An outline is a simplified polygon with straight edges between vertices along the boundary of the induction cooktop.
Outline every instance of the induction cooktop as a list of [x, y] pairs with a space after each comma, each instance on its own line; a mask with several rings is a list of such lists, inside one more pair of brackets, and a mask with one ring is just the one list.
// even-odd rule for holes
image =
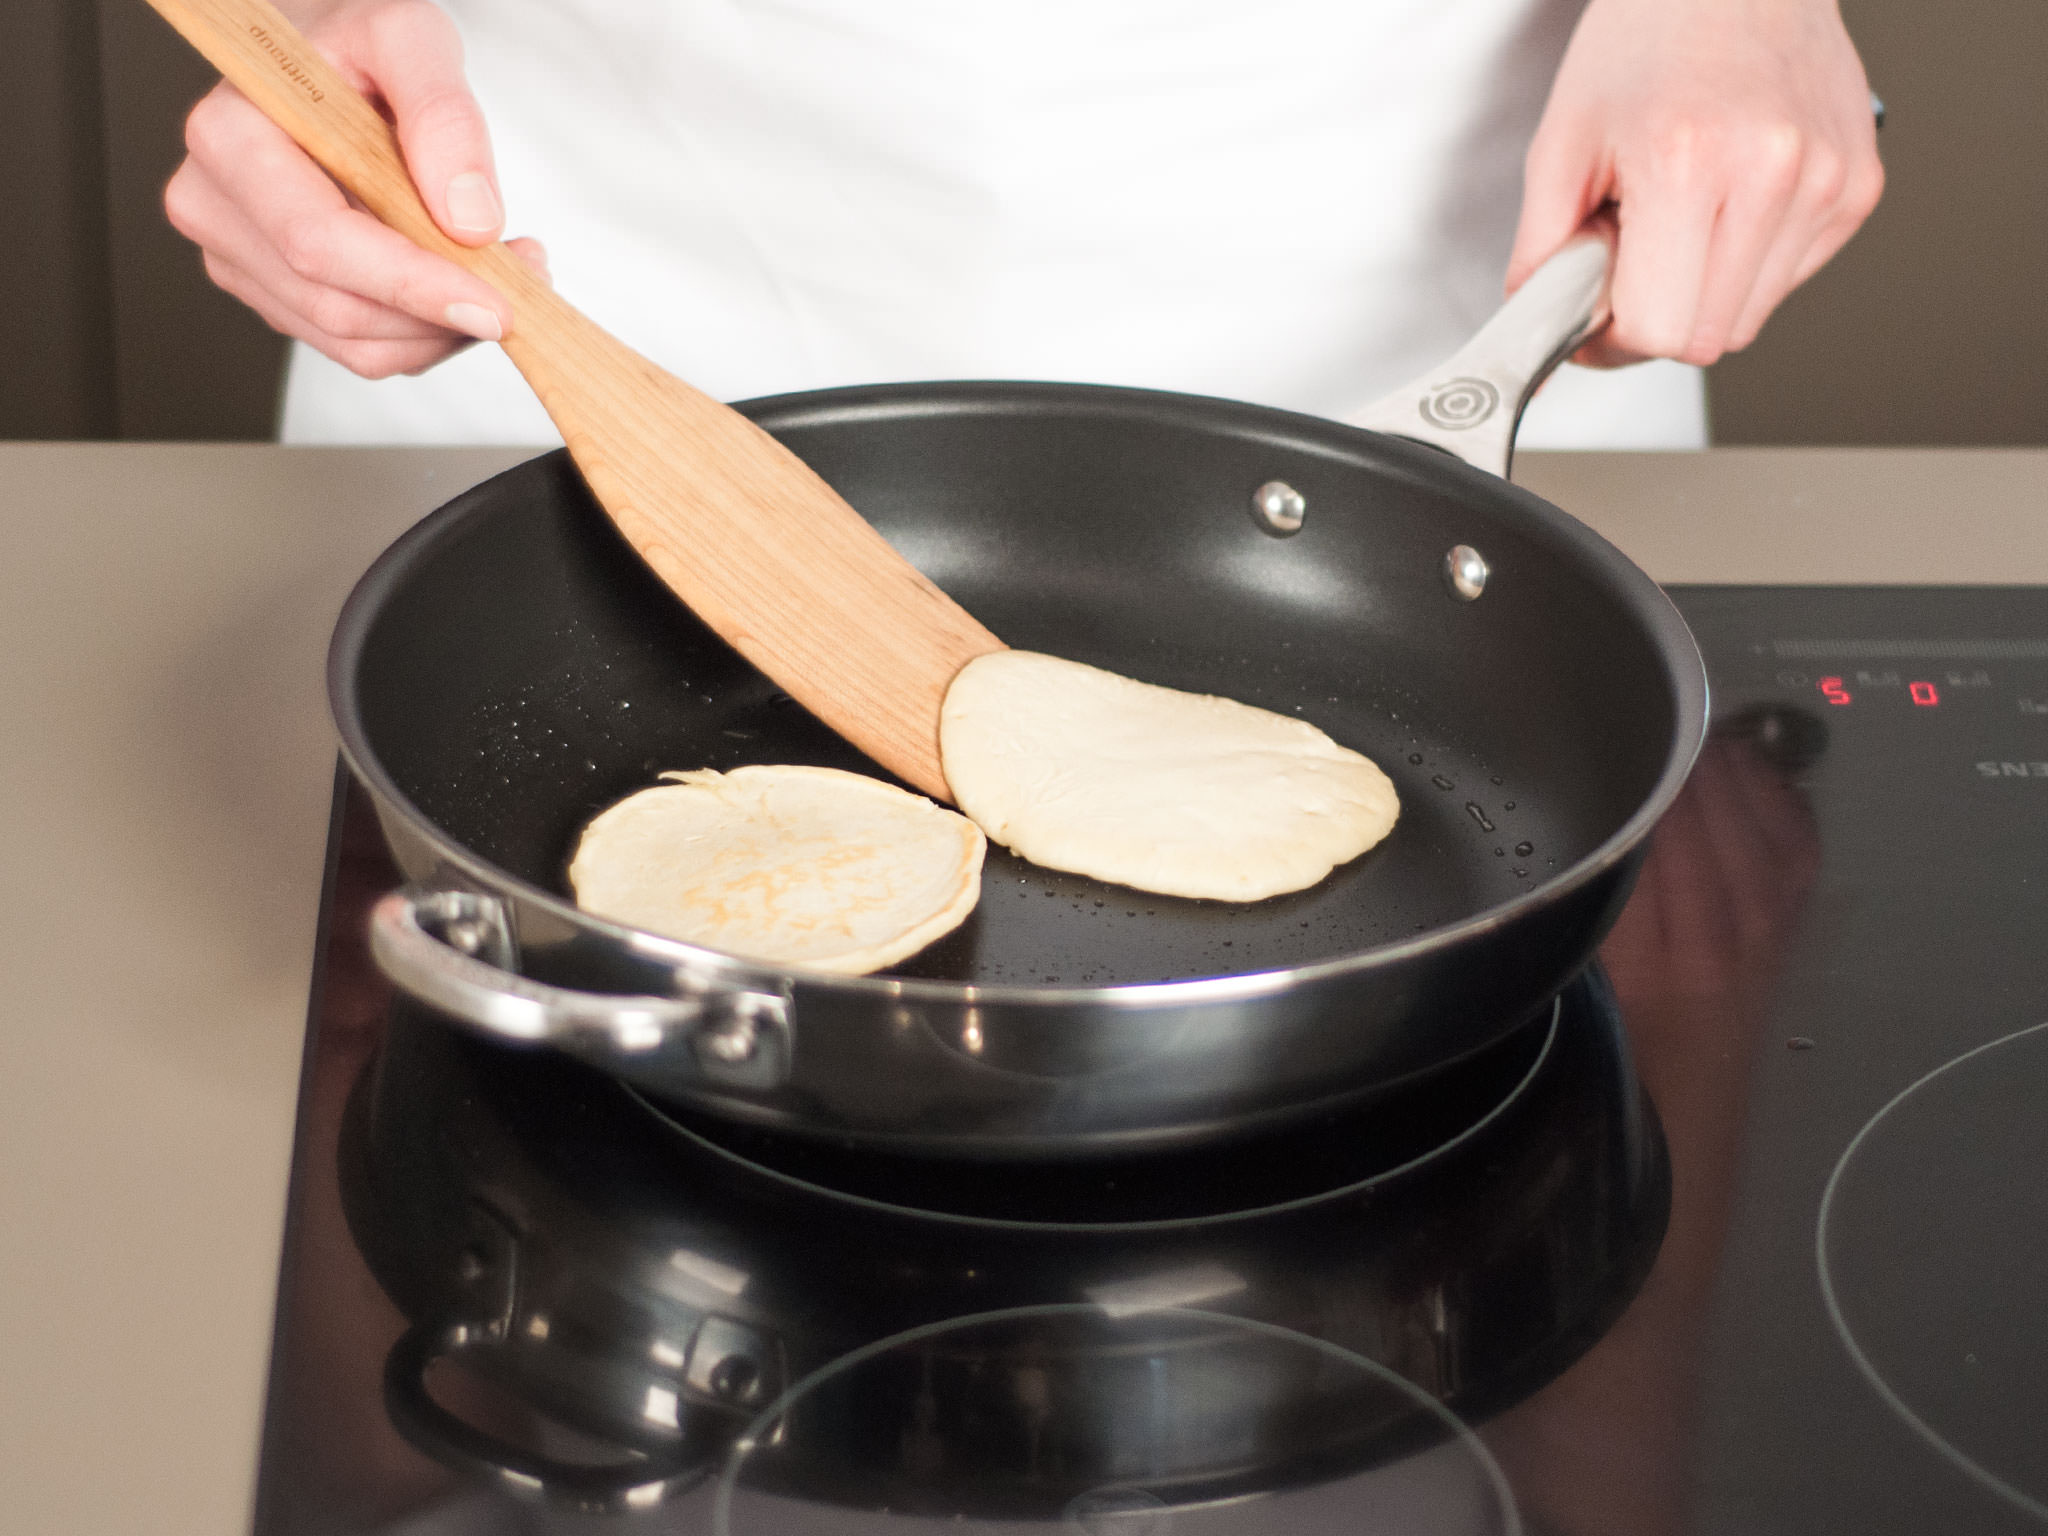
[[893, 1536], [964, 1532], [1179, 1536], [1248, 1532], [2004, 1533], [2048, 1528], [2048, 737], [2048, 592], [2016, 589], [1676, 589], [1709, 666], [1716, 728], [1596, 966], [1500, 1045], [1390, 1099], [1215, 1149], [1053, 1169], [1000, 1171], [798, 1143], [692, 1116], [555, 1056], [483, 1045], [391, 994], [368, 962], [361, 923], [369, 899], [395, 881], [364, 802], [338, 789], [321, 964], [311, 1014], [255, 1519], [259, 1533], [597, 1530]]

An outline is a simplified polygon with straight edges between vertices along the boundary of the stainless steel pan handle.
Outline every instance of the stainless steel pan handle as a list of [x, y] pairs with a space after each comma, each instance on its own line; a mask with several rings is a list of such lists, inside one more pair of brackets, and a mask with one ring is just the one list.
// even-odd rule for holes
[[707, 1081], [764, 1088], [786, 1080], [790, 1054], [790, 1001], [787, 994], [735, 987], [678, 971], [679, 996], [587, 992], [533, 980], [512, 970], [512, 946], [500, 901], [471, 891], [405, 889], [382, 896], [370, 913], [370, 949], [379, 969], [406, 994], [479, 1031], [500, 1038], [602, 1052], [658, 1053], [678, 1064], [692, 1060]]
[[1511, 465], [1515, 432], [1530, 397], [1551, 372], [1607, 321], [1612, 236], [1596, 225], [1576, 236], [1533, 273], [1464, 347], [1424, 376], [1345, 418], [1351, 424], [1432, 444], [1481, 469], [1506, 477]]

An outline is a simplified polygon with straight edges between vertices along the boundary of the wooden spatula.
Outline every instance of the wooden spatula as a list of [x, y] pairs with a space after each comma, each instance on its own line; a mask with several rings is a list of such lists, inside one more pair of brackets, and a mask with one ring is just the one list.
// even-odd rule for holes
[[938, 722], [945, 689], [964, 663], [1004, 645], [906, 561], [805, 464], [749, 421], [642, 358], [567, 304], [502, 244], [466, 248], [443, 235], [416, 193], [390, 126], [267, 0], [149, 0], [186, 39], [378, 218], [419, 245], [466, 266], [509, 299], [515, 319], [502, 344], [552, 417], [594, 495], [649, 566], [707, 623], [792, 696], [882, 765], [930, 795], [951, 798], [940, 763]]

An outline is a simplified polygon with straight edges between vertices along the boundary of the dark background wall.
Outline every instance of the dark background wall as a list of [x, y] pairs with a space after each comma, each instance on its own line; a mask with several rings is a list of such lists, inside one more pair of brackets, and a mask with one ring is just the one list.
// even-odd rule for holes
[[1864, 229], [1834, 262], [1783, 306], [1754, 346], [1712, 371], [1712, 402], [1717, 441], [1743, 443], [2048, 444], [2048, 4], [2040, 0], [1844, 0], [1843, 11], [1888, 116], [1879, 140], [1887, 171], [1886, 197]]
[[[1858, 239], [1779, 313], [1756, 346], [1713, 370], [1715, 439], [1725, 443], [2048, 444], [2048, 4], [2040, 0], [1844, 0], [1844, 10], [1889, 117], [1881, 140], [1890, 179], [1886, 200]], [[162, 221], [158, 193], [179, 158], [182, 115], [212, 81], [207, 67], [139, 0], [0, 0], [0, 293], [0, 438], [260, 439], [272, 434], [283, 346], [262, 324], [206, 284], [194, 253]]]
[[208, 66], [139, 0], [0, 0], [0, 203], [6, 227], [0, 243], [0, 343], [0, 438], [234, 439], [272, 436], [284, 346], [266, 327], [206, 282], [196, 255], [165, 223], [158, 198], [181, 154], [182, 116], [215, 79]]

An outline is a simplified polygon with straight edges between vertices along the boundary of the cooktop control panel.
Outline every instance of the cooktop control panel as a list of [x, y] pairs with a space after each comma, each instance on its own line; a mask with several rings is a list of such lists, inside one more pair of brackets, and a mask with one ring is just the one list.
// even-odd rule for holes
[[[2048, 1291], [2048, 1193], [2038, 1175], [2048, 1153], [2048, 729], [2048, 591], [2016, 589], [1694, 589], [1674, 592], [1708, 659], [1717, 731], [1687, 793], [1713, 830], [1688, 902], [1725, 908], [1705, 953], [1738, 955], [1740, 975], [1696, 1026], [1746, 1038], [1747, 1064], [1716, 1115], [1731, 1134], [1740, 1104], [1741, 1155], [1729, 1166], [1731, 1222], [1719, 1259], [1699, 1393], [1691, 1530], [2022, 1533], [2048, 1520]], [[1777, 764], [1795, 802], [1715, 761], [1734, 736]], [[1678, 1145], [1689, 1110], [1683, 1085], [1659, 1099]], [[1748, 874], [1740, 854], [1760, 826], [1767, 854]], [[1667, 845], [1675, 854], [1688, 834], [1674, 814]]]
[[1711, 656], [1717, 716], [1732, 716], [1741, 704], [1773, 703], [1811, 717], [1833, 740], [1884, 748], [1899, 772], [1928, 773], [1925, 784], [2032, 781], [2048, 790], [2048, 612], [2038, 594], [2010, 589], [1913, 589], [1906, 614], [1896, 589], [1807, 589], [1793, 623], [1780, 589], [1712, 588], [1680, 592], [1681, 605]]

